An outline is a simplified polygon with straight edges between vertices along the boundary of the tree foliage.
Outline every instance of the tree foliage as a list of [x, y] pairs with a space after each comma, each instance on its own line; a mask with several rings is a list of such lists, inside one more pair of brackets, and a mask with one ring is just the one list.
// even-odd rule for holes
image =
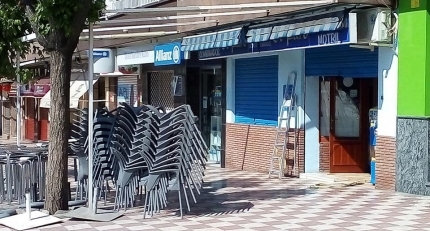
[[45, 208], [52, 214], [59, 210], [64, 210], [68, 208], [67, 168], [67, 152], [69, 133], [70, 114], [69, 107], [71, 66], [73, 53], [79, 41], [79, 37], [86, 24], [99, 20], [100, 10], [105, 9], [105, 0], [0, 0], [0, 75], [9, 75], [13, 73], [13, 65], [17, 50], [21, 51], [21, 56], [31, 51], [31, 44], [22, 41], [21, 36], [35, 32], [38, 42], [50, 56], [51, 63], [50, 68], [51, 79], [50, 126], [50, 139], [47, 174], [46, 178], [47, 182], [45, 204]]
[[91, 1], [85, 0], [76, 0], [72, 1], [64, 0], [25, 0], [27, 17], [34, 31], [37, 35], [38, 42], [44, 47], [47, 52], [54, 51], [70, 51], [70, 49], [74, 50], [78, 42], [79, 36], [83, 29], [88, 18], [90, 22], [98, 21], [100, 9], [101, 10], [105, 8], [105, 4], [104, 0], [95, 0]]
[[[8, 77], [13, 79], [16, 75], [14, 66], [16, 61], [17, 50], [24, 60], [26, 54], [31, 53], [43, 58], [42, 48], [40, 49], [39, 44], [43, 46], [47, 52], [61, 48], [72, 47], [68, 49], [74, 49], [73, 44], [78, 42], [70, 38], [76, 38], [78, 33], [80, 34], [84, 26], [85, 22], [94, 22], [98, 20], [100, 10], [104, 9], [106, 3], [102, 0], [88, 1], [83, 0], [77, 1], [72, 1], [62, 0], [58, 1], [52, 0], [0, 0], [0, 76]], [[21, 41], [23, 36], [32, 34], [34, 31], [37, 35], [38, 43]], [[21, 80], [26, 81], [25, 77], [29, 78], [31, 75], [27, 70], [21, 70]], [[56, 42], [52, 43], [54, 39]]]
[[15, 74], [13, 66], [15, 62], [17, 51], [21, 51], [21, 55], [25, 55], [26, 53], [30, 52], [30, 43], [23, 43], [21, 39], [24, 35], [32, 33], [32, 29], [28, 20], [25, 16], [24, 8], [19, 6], [15, 0], [1, 0], [0, 3], [0, 76], [13, 77]]

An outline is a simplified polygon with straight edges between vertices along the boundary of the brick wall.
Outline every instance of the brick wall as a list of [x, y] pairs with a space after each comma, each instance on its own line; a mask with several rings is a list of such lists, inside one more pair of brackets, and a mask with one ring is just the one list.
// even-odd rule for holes
[[330, 147], [329, 138], [327, 137], [322, 136], [320, 139], [320, 148], [319, 163], [320, 161], [319, 168], [320, 172], [329, 172], [330, 170]]
[[377, 144], [375, 152], [376, 166], [376, 189], [392, 190], [396, 189], [395, 188], [395, 164], [396, 158], [396, 141], [395, 137], [383, 136], [377, 136]]
[[[274, 127], [259, 126], [228, 123], [226, 126], [226, 167], [239, 170], [255, 171], [265, 173], [269, 172], [270, 160], [273, 150], [274, 142], [276, 134], [276, 128]], [[304, 131], [300, 131], [298, 134], [298, 167], [300, 172], [304, 172]], [[293, 151], [289, 150], [286, 160], [287, 166], [286, 171], [286, 175], [292, 175], [292, 168], [294, 164], [293, 159]]]

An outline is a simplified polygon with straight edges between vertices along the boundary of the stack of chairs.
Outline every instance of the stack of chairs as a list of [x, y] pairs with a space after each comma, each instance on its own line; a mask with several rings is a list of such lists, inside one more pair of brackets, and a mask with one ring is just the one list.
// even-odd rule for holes
[[200, 193], [199, 189], [201, 188], [203, 180], [203, 172], [207, 159], [207, 148], [200, 133], [197, 128], [194, 117], [190, 108], [188, 105], [183, 105], [166, 114], [159, 117], [153, 116], [155, 123], [153, 123], [158, 131], [155, 135], [155, 152], [140, 152], [147, 162], [149, 175], [145, 185], [146, 191], [145, 196], [144, 217], [147, 213], [152, 215], [167, 206], [167, 198], [169, 191], [177, 191], [179, 200], [181, 218], [183, 215], [182, 203], [184, 198], [189, 212], [190, 206], [189, 199], [192, 198], [194, 203], [197, 203], [194, 192]]
[[[134, 207], [138, 195], [145, 194], [144, 209], [144, 217], [148, 214], [152, 215], [166, 208], [170, 192], [177, 192], [181, 218], [183, 214], [183, 202], [190, 212], [190, 201], [197, 203], [196, 194], [200, 194], [208, 152], [208, 149], [196, 124], [196, 118], [193, 114], [189, 105], [182, 105], [167, 113], [163, 108], [159, 108], [149, 105], [133, 107], [123, 102], [119, 107], [112, 111], [98, 110], [95, 114], [94, 120], [93, 187], [104, 189], [110, 181], [115, 187], [115, 196], [114, 209], [116, 210]], [[87, 142], [85, 141], [81, 149], [74, 147], [73, 152], [81, 151], [84, 156], [88, 156]], [[79, 135], [87, 141], [87, 133], [83, 132]]]
[[87, 190], [88, 170], [87, 146], [88, 128], [88, 110], [79, 110], [74, 114], [78, 119], [74, 120], [73, 122], [75, 126], [76, 130], [71, 130], [71, 136], [78, 141], [69, 144], [70, 152], [75, 155], [78, 162], [78, 167], [77, 184], [75, 200], [86, 198], [84, 194]]

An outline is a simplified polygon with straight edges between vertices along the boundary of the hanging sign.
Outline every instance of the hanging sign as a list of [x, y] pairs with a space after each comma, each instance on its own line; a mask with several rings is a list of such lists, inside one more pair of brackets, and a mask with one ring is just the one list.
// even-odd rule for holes
[[345, 28], [340, 30], [328, 32], [324, 32], [300, 35], [287, 38], [282, 38], [275, 40], [271, 40], [263, 42], [246, 44], [233, 47], [221, 48], [216, 48], [205, 50], [198, 51], [199, 59], [209, 59], [241, 54], [254, 53], [269, 51], [283, 50], [299, 48], [319, 47], [339, 44], [348, 43], [349, 41], [348, 30], [349, 29]]
[[173, 79], [172, 83], [173, 93], [174, 96], [183, 96], [183, 77], [181, 76], [174, 76]]

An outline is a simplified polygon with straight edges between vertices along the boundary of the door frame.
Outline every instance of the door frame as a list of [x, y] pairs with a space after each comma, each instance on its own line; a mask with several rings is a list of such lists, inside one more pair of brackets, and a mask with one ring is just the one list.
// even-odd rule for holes
[[[225, 127], [225, 122], [226, 118], [225, 114], [226, 106], [225, 90], [226, 76], [226, 65], [224, 64], [222, 65], [205, 65], [199, 67], [199, 76], [200, 80], [199, 88], [200, 104], [199, 117], [202, 119], [198, 120], [201, 122], [200, 126], [202, 133], [204, 130], [204, 125], [202, 120], [203, 118], [203, 96], [204, 98], [203, 89], [204, 85], [206, 85], [207, 88], [210, 81], [209, 79], [212, 74], [212, 78], [214, 78], [219, 74], [221, 78], [221, 105], [221, 145], [220, 150], [219, 163], [221, 168], [225, 168], [225, 138], [226, 134]], [[206, 96], [208, 97], [207, 99], [206, 118], [207, 122], [206, 124], [209, 129], [209, 136], [207, 142], [208, 148], [210, 148], [211, 126], [211, 115], [212, 105], [210, 104], [212, 96], [211, 97], [210, 89], [205, 89], [208, 91]], [[215, 82], [215, 79], [211, 80]]]
[[[335, 86], [337, 78], [345, 78], [341, 76], [324, 76], [325, 79], [329, 79], [330, 83], [330, 90], [329, 95], [330, 99], [329, 106], [330, 104], [329, 114], [329, 135], [328, 139], [323, 139], [329, 142], [329, 172], [332, 173], [360, 173], [369, 172], [369, 164], [366, 158], [362, 158], [360, 163], [356, 166], [345, 166], [345, 170], [335, 170], [334, 161], [334, 149], [335, 145], [339, 145], [350, 143], [356, 143], [360, 145], [364, 155], [368, 156], [368, 129], [369, 125], [368, 116], [368, 110], [370, 109], [369, 100], [369, 94], [370, 89], [366, 87], [366, 83], [371, 79], [363, 78], [353, 78], [359, 81], [359, 88], [358, 90], [359, 94], [360, 126], [360, 136], [358, 139], [344, 138], [337, 138], [335, 135], [335, 108], [336, 104], [335, 97]], [[319, 85], [320, 96], [319, 103], [319, 107], [321, 107], [321, 82]], [[321, 139], [323, 137], [320, 135]], [[321, 127], [321, 120], [320, 125]]]

